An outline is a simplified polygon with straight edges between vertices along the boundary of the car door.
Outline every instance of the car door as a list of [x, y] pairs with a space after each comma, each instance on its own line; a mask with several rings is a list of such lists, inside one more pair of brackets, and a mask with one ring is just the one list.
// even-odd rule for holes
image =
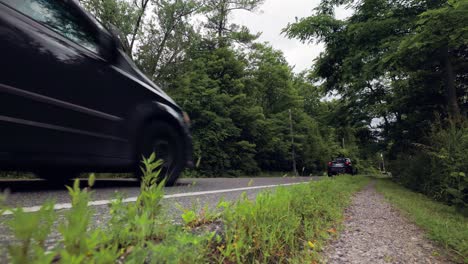
[[93, 163], [93, 159], [98, 156], [112, 158], [125, 156], [129, 147], [122, 131], [122, 112], [111, 112], [116, 106], [108, 107], [113, 101], [108, 99], [112, 91], [109, 82], [115, 75], [110, 75], [109, 65], [101, 56], [98, 29], [86, 22], [70, 1], [42, 0], [0, 0], [0, 152], [36, 160], [40, 159], [61, 161], [76, 158]]

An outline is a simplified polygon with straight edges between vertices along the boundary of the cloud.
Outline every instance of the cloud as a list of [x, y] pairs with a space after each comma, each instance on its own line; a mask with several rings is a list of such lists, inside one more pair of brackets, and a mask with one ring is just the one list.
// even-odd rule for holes
[[[247, 26], [253, 33], [262, 32], [259, 42], [269, 42], [274, 48], [282, 51], [290, 65], [294, 67], [294, 72], [299, 72], [311, 67], [315, 58], [323, 51], [323, 44], [308, 43], [304, 44], [295, 39], [288, 39], [285, 35], [281, 33], [282, 29], [286, 27], [288, 23], [293, 23], [298, 18], [306, 17], [311, 15], [315, 7], [319, 5], [320, 0], [266, 0], [264, 4], [255, 12], [249, 12], [241, 10], [234, 12], [232, 16], [233, 23]], [[348, 17], [351, 11], [340, 8], [336, 11], [337, 17], [342, 18]]]

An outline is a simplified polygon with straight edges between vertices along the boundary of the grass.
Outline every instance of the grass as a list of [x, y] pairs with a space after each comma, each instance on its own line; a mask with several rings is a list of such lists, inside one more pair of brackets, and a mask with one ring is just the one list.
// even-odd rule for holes
[[458, 212], [455, 207], [446, 205], [435, 201], [422, 194], [411, 191], [387, 179], [377, 179], [377, 190], [383, 194], [388, 201], [398, 208], [411, 220], [426, 231], [428, 238], [438, 242], [450, 252], [452, 252], [456, 261], [468, 263], [468, 219]]
[[225, 228], [224, 242], [217, 246], [218, 261], [222, 263], [308, 263], [319, 260], [319, 254], [327, 240], [337, 232], [343, 219], [343, 212], [350, 202], [351, 195], [367, 184], [368, 179], [364, 177], [339, 176], [334, 178], [291, 187], [278, 188], [274, 191], [260, 193], [253, 202], [245, 197], [232, 205], [225, 208], [222, 218]]
[[[367, 184], [369, 178], [363, 177], [340, 176], [293, 186], [283, 187], [261, 193], [253, 200], [249, 200], [245, 193], [239, 201], [231, 203], [220, 200], [216, 209], [210, 209], [206, 206], [200, 210], [193, 208], [187, 209], [181, 208], [183, 224], [174, 224], [163, 209], [161, 204], [164, 181], [156, 185], [160, 164], [153, 155], [144, 161], [144, 176], [139, 197], [135, 203], [124, 203], [122, 195], [117, 197], [110, 207], [110, 219], [106, 226], [90, 229], [90, 225], [93, 208], [87, 206], [93, 194], [92, 188], [80, 189], [78, 180], [68, 188], [73, 207], [65, 213], [64, 217], [58, 217], [51, 202], [45, 203], [39, 212], [27, 213], [21, 209], [3, 208], [13, 214], [6, 223], [17, 242], [8, 246], [7, 250], [11, 263], [207, 263], [306, 263], [320, 260], [320, 252], [328, 239], [336, 235], [343, 219], [343, 212], [350, 202], [352, 194]], [[60, 243], [52, 248], [45, 248], [45, 241], [51, 232], [56, 221], [61, 236]], [[94, 175], [89, 178], [88, 186], [92, 186], [95, 179]], [[213, 226], [218, 228], [212, 231]]]
[[32, 179], [37, 178], [31, 173], [23, 172], [13, 171], [0, 171], [0, 179]]

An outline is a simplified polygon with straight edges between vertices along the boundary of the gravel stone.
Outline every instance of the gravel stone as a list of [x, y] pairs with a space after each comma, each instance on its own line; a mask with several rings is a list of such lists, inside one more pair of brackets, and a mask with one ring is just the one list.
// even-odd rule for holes
[[353, 197], [353, 201], [350, 207], [346, 209], [344, 225], [344, 229], [339, 238], [329, 244], [324, 251], [324, 263], [331, 263], [420, 263], [452, 263], [440, 253], [440, 250], [430, 241], [425, 238], [423, 231], [400, 215], [399, 211], [392, 207], [384, 198], [381, 194], [377, 193], [373, 182]]

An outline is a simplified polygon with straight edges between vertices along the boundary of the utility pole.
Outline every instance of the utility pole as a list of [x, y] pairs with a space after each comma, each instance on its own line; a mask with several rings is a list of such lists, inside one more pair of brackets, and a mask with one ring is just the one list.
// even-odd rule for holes
[[290, 108], [289, 110], [289, 114], [290, 132], [291, 136], [292, 152], [292, 157], [293, 165], [292, 163], [294, 175], [296, 176], [298, 175], [296, 165], [295, 157], [294, 142], [294, 137], [292, 121], [292, 113]]
[[342, 139], [342, 148], [345, 149], [345, 140], [343, 136]]

